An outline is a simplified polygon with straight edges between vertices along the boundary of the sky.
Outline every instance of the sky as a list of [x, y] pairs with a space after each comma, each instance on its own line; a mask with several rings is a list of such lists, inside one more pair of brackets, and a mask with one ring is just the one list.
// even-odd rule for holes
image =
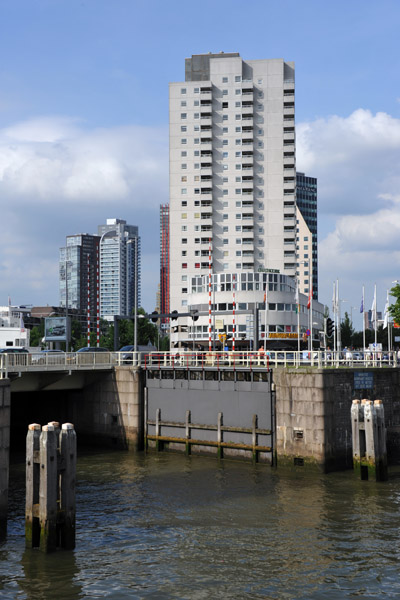
[[159, 204], [168, 202], [168, 82], [184, 80], [184, 59], [196, 53], [237, 51], [243, 59], [278, 58], [296, 62], [296, 108], [297, 170], [318, 178], [319, 300], [331, 308], [333, 280], [339, 280], [342, 311], [351, 314], [356, 328], [361, 329], [360, 302], [365, 285], [365, 308], [371, 308], [376, 283], [379, 311], [384, 309], [387, 291], [400, 276], [400, 47], [399, 40], [400, 4], [397, 0], [338, 0], [334, 3], [310, 0], [281, 2], [269, 0], [204, 0], [200, 3], [176, 0], [0, 0], [0, 197], [1, 209], [0, 250], [0, 305], [11, 299], [13, 304], [59, 305], [58, 256], [68, 234], [97, 232], [97, 226], [110, 218], [121, 218], [139, 227], [142, 243], [142, 304], [147, 311], [154, 310], [159, 276]]

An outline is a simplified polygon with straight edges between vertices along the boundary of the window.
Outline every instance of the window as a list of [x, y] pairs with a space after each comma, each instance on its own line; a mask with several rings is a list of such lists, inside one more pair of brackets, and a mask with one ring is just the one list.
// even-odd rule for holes
[[228, 140], [227, 139], [223, 139], [223, 145], [228, 145]]
[[223, 177], [223, 183], [228, 183], [228, 177]]
[[241, 139], [235, 139], [235, 144], [237, 145], [241, 145]]
[[227, 102], [222, 102], [222, 109], [227, 109], [229, 107], [229, 103]]
[[241, 80], [241, 76], [235, 76], [235, 82], [240, 82]]
[[187, 164], [186, 163], [182, 163], [181, 165], [181, 169], [187, 169]]
[[242, 256], [242, 252], [241, 250], [237, 250], [236, 252], [236, 256], [238, 256], [238, 257]]
[[235, 193], [236, 195], [240, 195], [241, 194], [241, 190], [242, 189], [239, 188], [235, 189]]
[[200, 117], [200, 113], [194, 113], [194, 119], [199, 119]]
[[185, 200], [183, 201], [181, 201], [181, 205], [182, 207], [186, 207], [187, 205], [187, 201]]
[[200, 194], [200, 189], [199, 188], [195, 188], [194, 190], [194, 194]]
[[181, 88], [180, 92], [182, 93], [180, 94], [185, 94], [187, 93], [187, 89], [185, 88]]
[[260, 79], [257, 80], [258, 84], [262, 84], [263, 83], [263, 79], [258, 78]]
[[199, 144], [200, 143], [200, 139], [198, 138], [194, 138], [194, 144]]
[[181, 281], [184, 282], [188, 281], [187, 280], [187, 275], [182, 275], [181, 277]]
[[241, 107], [241, 102], [235, 102], [235, 107]]
[[181, 157], [187, 157], [187, 151], [181, 151]]
[[228, 134], [228, 127], [223, 127], [223, 134]]
[[223, 170], [228, 170], [228, 165], [224, 164], [223, 166]]
[[187, 292], [187, 288], [181, 288], [181, 292], [182, 294], [186, 294]]
[[187, 219], [187, 213], [182, 213], [181, 215], [181, 219]]
[[223, 189], [223, 195], [228, 195], [228, 189]]
[[241, 164], [236, 164], [235, 167], [236, 170], [241, 170], [242, 167]]
[[228, 119], [228, 115], [224, 114], [223, 117], [223, 121], [227, 121]]
[[200, 231], [200, 226], [199, 225], [195, 225], [194, 227], [194, 231]]
[[181, 178], [181, 182], [187, 182], [187, 176], [182, 176]]
[[186, 132], [187, 130], [187, 126], [181, 126], [181, 132]]
[[194, 88], [194, 92], [195, 94], [200, 93], [200, 88], [196, 87], [198, 88]]
[[238, 225], [235, 227], [235, 229], [237, 232], [241, 232], [242, 230], [242, 226]]
[[242, 156], [242, 153], [240, 152], [235, 152], [235, 157], [238, 158]]
[[228, 77], [223, 77], [222, 79], [222, 83], [228, 83]]
[[196, 157], [200, 156], [200, 151], [198, 150], [194, 150], [194, 156]]
[[200, 217], [200, 213], [194, 213], [194, 217], [195, 219], [199, 219]]
[[181, 302], [181, 306], [187, 306], [187, 300], [182, 300]]
[[196, 132], [200, 131], [200, 129], [199, 125], [194, 125], [194, 131]]
[[239, 213], [235, 215], [236, 219], [239, 220], [242, 218], [242, 215]]
[[239, 131], [240, 133], [242, 129], [240, 126], [235, 128], [235, 132], [239, 133]]
[[228, 152], [223, 152], [223, 158], [228, 158]]
[[242, 267], [241, 263], [236, 263], [236, 269], [241, 269]]
[[194, 177], [194, 181], [197, 182], [200, 180], [200, 176], [199, 175], [195, 175]]
[[181, 255], [184, 257], [188, 256], [187, 255], [187, 251], [186, 250], [182, 250]]
[[194, 105], [195, 107], [200, 106], [200, 104], [199, 100], [194, 100]]
[[186, 269], [187, 267], [187, 263], [182, 263], [182, 269]]
[[304, 245], [304, 250], [308, 250], [308, 245]]
[[222, 92], [223, 95], [228, 95], [228, 90], [227, 89], [223, 89]]
[[199, 244], [200, 242], [200, 238], [195, 238], [195, 244]]
[[257, 110], [262, 110], [263, 109], [263, 105], [261, 104], [257, 104]]
[[181, 190], [181, 194], [183, 195], [187, 194], [187, 188], [182, 188]]
[[241, 120], [241, 115], [240, 114], [236, 114], [235, 116], [235, 120]]
[[229, 251], [224, 251], [223, 254], [224, 257], [228, 257], [229, 255]]
[[223, 202], [223, 208], [228, 208], [228, 202]]
[[187, 102], [185, 101], [181, 101], [181, 107], [186, 107], [187, 106]]
[[236, 89], [235, 92], [236, 95], [240, 95], [241, 93], [241, 89]]
[[181, 231], [187, 231], [187, 227], [188, 226], [185, 225], [181, 226]]
[[223, 268], [224, 270], [228, 270], [229, 266], [229, 264], [227, 263], [223, 263]]
[[194, 206], [200, 206], [200, 201], [199, 200], [195, 200], [194, 202]]
[[236, 243], [237, 245], [241, 245], [242, 243], [242, 239], [240, 238], [236, 238]]
[[182, 238], [181, 241], [182, 244], [187, 244], [187, 238]]
[[198, 250], [197, 249], [194, 253], [195, 256], [200, 256], [200, 251]]
[[223, 244], [226, 245], [228, 245], [229, 241], [227, 238], [224, 238], [223, 240]]
[[240, 207], [242, 206], [242, 202], [240, 201], [236, 201], [235, 205], [237, 206], [235, 207]]
[[223, 233], [227, 233], [229, 231], [229, 227], [228, 226], [224, 226], [223, 229]]
[[181, 113], [181, 119], [187, 119], [187, 113]]
[[187, 139], [186, 138], [182, 138], [181, 140], [181, 144], [187, 144]]
[[194, 267], [197, 269], [201, 268], [200, 267], [200, 263], [195, 263]]
[[239, 176], [240, 177], [236, 177], [235, 180], [237, 182], [241, 182], [241, 177]]
[[199, 169], [200, 168], [200, 164], [199, 163], [195, 163], [194, 165], [194, 169]]
[[223, 220], [227, 220], [228, 218], [228, 214], [223, 214]]

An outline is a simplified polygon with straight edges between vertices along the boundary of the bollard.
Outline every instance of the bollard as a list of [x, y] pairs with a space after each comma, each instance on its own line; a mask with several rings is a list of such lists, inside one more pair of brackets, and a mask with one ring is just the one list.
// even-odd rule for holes
[[384, 408], [381, 400], [374, 401], [362, 399], [361, 404], [359, 400], [353, 400], [351, 410], [352, 432], [353, 460], [353, 467], [355, 472], [363, 480], [375, 479], [377, 481], [382, 481], [387, 480], [387, 464], [386, 441], [386, 433], [384, 419]]
[[52, 422], [42, 427], [37, 424], [31, 424], [28, 429], [26, 449], [26, 514], [25, 518], [26, 548], [38, 547], [45, 553], [54, 552], [58, 546], [68, 550], [75, 548], [75, 528], [76, 510], [75, 505], [76, 465], [76, 434], [73, 425], [69, 423], [63, 424], [61, 430], [58, 422]]

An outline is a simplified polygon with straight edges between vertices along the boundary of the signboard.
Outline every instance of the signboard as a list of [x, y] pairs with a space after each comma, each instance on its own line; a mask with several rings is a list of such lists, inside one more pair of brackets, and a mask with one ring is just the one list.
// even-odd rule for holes
[[400, 342], [400, 336], [394, 336], [394, 341], [396, 342]]
[[363, 389], [361, 390], [369, 389], [373, 389], [374, 382], [373, 379], [373, 373], [371, 372], [355, 372], [354, 375], [354, 389]]
[[45, 320], [45, 341], [67, 341], [67, 317], [46, 317]]
[[215, 329], [218, 330], [223, 330], [224, 328], [224, 319], [219, 319], [219, 318], [215, 320]]
[[297, 339], [297, 333], [270, 333], [268, 337], [270, 338], [287, 339]]
[[271, 269], [259, 267], [258, 270], [258, 272], [267, 273], [275, 273], [279, 274], [280, 272], [280, 270], [276, 269]]

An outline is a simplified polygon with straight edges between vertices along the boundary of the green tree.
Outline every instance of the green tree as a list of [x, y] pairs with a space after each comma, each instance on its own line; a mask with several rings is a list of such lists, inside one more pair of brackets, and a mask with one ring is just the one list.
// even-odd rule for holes
[[389, 313], [393, 319], [397, 324], [400, 324], [400, 284], [396, 284], [390, 291], [390, 295], [394, 297], [396, 299], [395, 303], [389, 306]]
[[345, 312], [345, 316], [340, 326], [341, 337], [342, 347], [351, 346], [353, 343], [353, 338], [354, 330], [353, 325], [351, 321], [347, 312]]
[[39, 325], [33, 327], [30, 332], [30, 346], [33, 347], [42, 347], [43, 345], [42, 340], [44, 336], [44, 320], [42, 319]]

